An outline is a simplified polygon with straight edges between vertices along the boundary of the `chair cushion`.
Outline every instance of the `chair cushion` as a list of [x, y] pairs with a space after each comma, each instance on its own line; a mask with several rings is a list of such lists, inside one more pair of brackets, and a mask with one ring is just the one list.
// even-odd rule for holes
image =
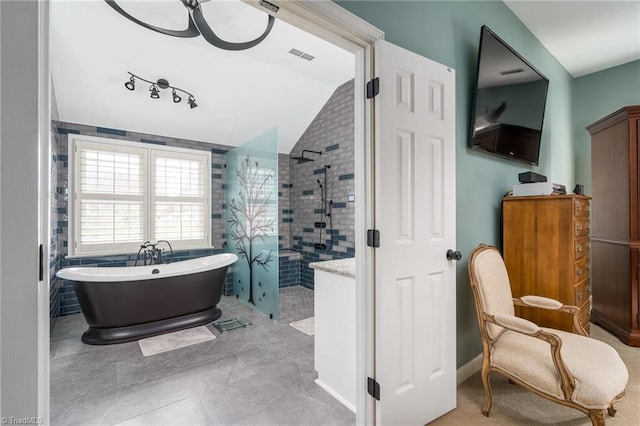
[[[562, 339], [561, 355], [569, 370], [575, 379], [576, 387], [571, 399], [576, 403], [588, 409], [606, 409], [613, 399], [625, 390], [628, 377], [627, 369], [617, 352], [607, 344], [588, 337], [553, 329], [541, 328], [543, 330], [557, 335]], [[500, 336], [494, 346], [491, 357], [491, 365], [507, 372], [537, 390], [560, 399], [564, 399], [561, 387], [561, 381], [553, 363], [549, 344], [542, 340], [508, 330]]]
[[[503, 314], [510, 315], [514, 315], [514, 309], [510, 283], [507, 271], [501, 256], [496, 250], [486, 250], [477, 254], [474, 262], [472, 266], [478, 280], [477, 284], [481, 299], [482, 299], [483, 311], [491, 315]], [[495, 338], [504, 328], [493, 324], [488, 324], [487, 329], [488, 333], [491, 338]]]

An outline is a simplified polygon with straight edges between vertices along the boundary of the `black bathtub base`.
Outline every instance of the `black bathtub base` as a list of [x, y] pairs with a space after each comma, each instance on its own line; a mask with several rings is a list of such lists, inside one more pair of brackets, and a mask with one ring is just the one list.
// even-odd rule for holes
[[199, 312], [167, 319], [129, 326], [106, 328], [97, 328], [91, 327], [82, 334], [82, 343], [93, 345], [105, 345], [129, 342], [138, 340], [144, 338], [207, 324], [220, 318], [221, 314], [221, 310], [215, 306], [206, 310]]

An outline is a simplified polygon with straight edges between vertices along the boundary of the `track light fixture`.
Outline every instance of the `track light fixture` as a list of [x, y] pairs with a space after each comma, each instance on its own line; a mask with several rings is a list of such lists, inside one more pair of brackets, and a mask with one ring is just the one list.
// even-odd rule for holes
[[[275, 19], [272, 15], [268, 15], [268, 21], [267, 26], [262, 35], [253, 40], [246, 42], [229, 42], [221, 39], [215, 34], [206, 21], [201, 9], [201, 4], [209, 0], [181, 0], [188, 12], [188, 25], [186, 29], [180, 30], [172, 30], [159, 27], [143, 22], [129, 14], [118, 5], [115, 0], [105, 0], [106, 3], [117, 12], [126, 18], [143, 27], [159, 33], [176, 37], [187, 38], [196, 37], [201, 34], [205, 40], [212, 45], [221, 49], [234, 51], [245, 50], [256, 46], [266, 38], [274, 25]], [[278, 13], [279, 7], [265, 0], [261, 0], [259, 4], [266, 9], [274, 13]]]
[[194, 95], [184, 90], [174, 86], [171, 86], [166, 79], [159, 79], [155, 82], [147, 80], [132, 73], [128, 72], [130, 76], [129, 80], [124, 83], [126, 88], [133, 91], [135, 89], [136, 79], [150, 84], [149, 90], [151, 99], [160, 99], [160, 89], [166, 89], [170, 88], [172, 92], [172, 98], [174, 103], [178, 103], [182, 101], [182, 97], [178, 95], [178, 91], [188, 95], [188, 103], [191, 109], [197, 107]]
[[158, 87], [154, 84], [150, 87], [151, 94], [150, 97], [154, 99], [159, 99], [159, 91]]
[[129, 80], [124, 84], [126, 88], [130, 90], [134, 90], [135, 88], [135, 79], [132, 74]]
[[175, 103], [179, 103], [181, 100], [181, 98], [177, 93], [175, 89], [172, 89], [172, 95], [174, 104]]

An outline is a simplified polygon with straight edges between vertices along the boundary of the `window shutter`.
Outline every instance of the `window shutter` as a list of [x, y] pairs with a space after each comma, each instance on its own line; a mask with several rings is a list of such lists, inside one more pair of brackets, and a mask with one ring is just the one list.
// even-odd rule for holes
[[210, 220], [210, 152], [200, 151], [83, 136], [72, 136], [73, 149], [72, 158], [74, 194], [72, 216], [74, 245], [71, 249], [73, 254], [109, 254], [137, 252], [140, 244], [147, 240], [169, 240], [174, 248], [201, 248], [209, 245]]
[[208, 165], [206, 157], [168, 152], [155, 152], [154, 157], [154, 227], [153, 231], [154, 239], [164, 239], [172, 241], [200, 241], [204, 244], [208, 227], [205, 222], [207, 214], [205, 190], [209, 187], [204, 179], [210, 179], [210, 173], [205, 172]]
[[144, 240], [144, 223], [145, 161], [145, 151], [137, 149], [116, 149], [107, 145], [100, 145], [88, 142], [78, 143], [79, 165], [76, 169], [79, 176], [79, 181], [76, 206], [76, 213], [79, 224], [77, 228], [79, 248], [79, 252], [103, 251], [106, 245], [138, 243]]

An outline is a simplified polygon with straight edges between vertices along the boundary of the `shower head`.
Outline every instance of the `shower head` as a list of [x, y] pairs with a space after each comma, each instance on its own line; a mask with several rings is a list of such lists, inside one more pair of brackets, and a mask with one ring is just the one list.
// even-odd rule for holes
[[294, 160], [297, 160], [298, 162], [298, 164], [308, 162], [314, 161], [314, 160], [310, 158], [306, 158], [302, 156], [297, 156], [299, 157], [290, 157]]
[[305, 152], [313, 153], [316, 154], [320, 155], [323, 153], [320, 151], [306, 150], [302, 150], [301, 156], [294, 157], [290, 157], [293, 159], [298, 161], [298, 164], [307, 162], [314, 161], [314, 159], [305, 157]]

